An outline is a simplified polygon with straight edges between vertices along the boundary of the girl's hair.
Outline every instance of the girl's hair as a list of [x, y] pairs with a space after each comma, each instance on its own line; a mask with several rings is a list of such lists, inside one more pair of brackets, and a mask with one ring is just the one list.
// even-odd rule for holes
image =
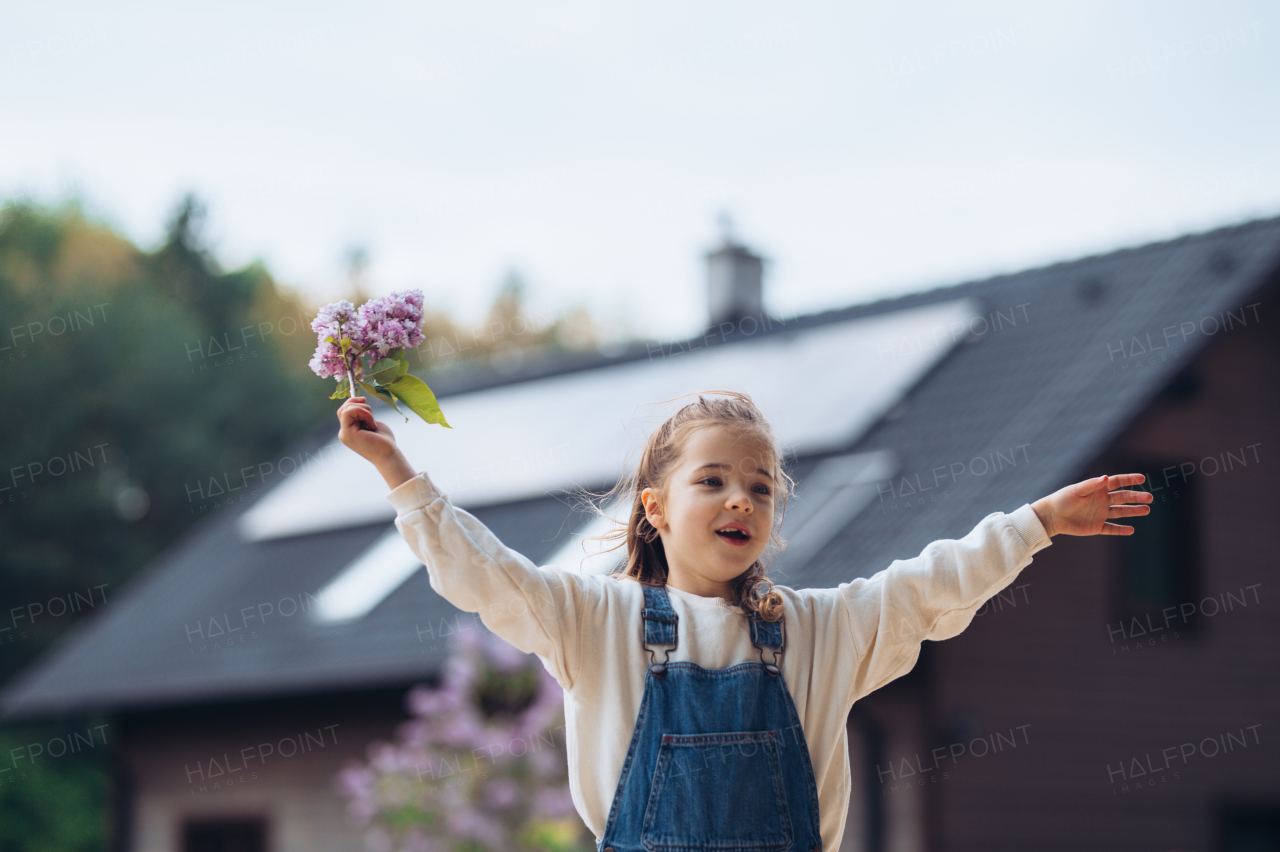
[[[697, 393], [698, 401], [684, 406], [651, 433], [645, 443], [636, 469], [603, 494], [595, 511], [605, 516], [605, 507], [629, 496], [630, 507], [628, 521], [608, 518], [619, 526], [608, 533], [590, 538], [621, 541], [604, 552], [615, 550], [626, 543], [627, 563], [609, 572], [614, 578], [629, 577], [649, 585], [665, 585], [668, 578], [668, 567], [663, 544], [657, 530], [648, 521], [640, 494], [649, 486], [662, 493], [692, 432], [701, 427], [724, 426], [737, 430], [744, 439], [757, 441], [766, 456], [761, 466], [774, 472], [775, 514], [766, 553], [770, 555], [787, 545], [780, 535], [786, 501], [794, 489], [794, 481], [783, 468], [782, 455], [767, 421], [748, 395], [732, 391], [704, 391]], [[763, 555], [732, 582], [734, 604], [766, 621], [777, 622], [782, 616], [783, 598], [766, 576], [767, 564]], [[702, 393], [727, 395], [727, 399], [703, 399]]]

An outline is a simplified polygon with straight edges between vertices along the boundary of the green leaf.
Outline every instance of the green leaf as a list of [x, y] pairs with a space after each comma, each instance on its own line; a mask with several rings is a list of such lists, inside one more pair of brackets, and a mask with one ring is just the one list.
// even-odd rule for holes
[[397, 410], [397, 412], [402, 414], [392, 398], [378, 388], [365, 382], [361, 381], [356, 383], [368, 393], [387, 403]]
[[[404, 417], [404, 412], [400, 410], [397, 402], [404, 402], [398, 399], [395, 395], [388, 390], [389, 385], [384, 384], [377, 386], [377, 390], [386, 393], [390, 398], [391, 404], [396, 411]], [[405, 415], [405, 422], [408, 422], [408, 417]]]
[[436, 423], [452, 429], [447, 422], [432, 391], [422, 380], [410, 374], [405, 374], [386, 386], [387, 390], [395, 394], [416, 414], [429, 423]]
[[400, 361], [389, 358], [385, 358], [372, 365], [368, 378], [382, 384], [386, 384], [393, 380], [399, 375]]
[[[393, 407], [398, 399], [399, 402], [404, 402], [403, 400], [399, 400], [395, 395], [388, 390], [389, 386], [387, 385], [382, 385], [379, 389], [388, 393], [392, 400]], [[397, 406], [396, 408], [397, 412], [403, 415], [403, 414]], [[405, 422], [408, 423], [408, 417], [405, 415]]]
[[408, 418], [398, 406], [396, 397], [387, 391], [387, 385], [372, 385], [362, 382], [358, 383], [371, 394], [391, 405], [400, 416], [405, 416], [405, 422], [408, 422]]
[[337, 390], [330, 396], [330, 399], [340, 399], [349, 397], [350, 393], [349, 384], [343, 383], [339, 383]]

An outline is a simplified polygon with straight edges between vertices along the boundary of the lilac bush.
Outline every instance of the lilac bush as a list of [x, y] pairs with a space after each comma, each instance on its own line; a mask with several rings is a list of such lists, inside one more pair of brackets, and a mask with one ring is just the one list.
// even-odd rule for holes
[[347, 800], [352, 817], [365, 828], [366, 847], [377, 852], [485, 852], [501, 850], [560, 852], [592, 852], [595, 844], [578, 817], [569, 792], [564, 738], [563, 691], [535, 657], [524, 654], [485, 630], [460, 630], [450, 638], [451, 650], [438, 687], [416, 686], [405, 700], [413, 719], [399, 727], [395, 743], [375, 742], [368, 747], [368, 761], [347, 763], [334, 782]]
[[[399, 412], [399, 401], [428, 422], [449, 427], [430, 388], [418, 378], [409, 374], [404, 350], [418, 347], [425, 338], [421, 328], [423, 320], [423, 296], [421, 290], [411, 290], [369, 300], [358, 309], [348, 300], [335, 301], [321, 308], [310, 326], [318, 335], [317, 348], [308, 366], [322, 378], [332, 377], [339, 383], [346, 381], [330, 398], [335, 399], [357, 395], [357, 384], [367, 393], [391, 405]], [[366, 367], [364, 357], [370, 358], [372, 363]]]

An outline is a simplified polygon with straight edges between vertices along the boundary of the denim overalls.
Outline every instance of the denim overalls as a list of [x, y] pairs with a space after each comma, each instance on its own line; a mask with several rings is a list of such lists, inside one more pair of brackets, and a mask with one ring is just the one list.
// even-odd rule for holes
[[[743, 662], [724, 669], [708, 670], [692, 662], [655, 662], [650, 644], [673, 645], [665, 653], [667, 659], [678, 643], [677, 616], [671, 607], [665, 586], [643, 585], [642, 641], [651, 658], [638, 717], [598, 852], [822, 852], [816, 786], [809, 752], [795, 708], [778, 666], [786, 637], [782, 622], [768, 623], [752, 613], [746, 616], [761, 662]], [[766, 664], [762, 645], [774, 649], [773, 661]]]

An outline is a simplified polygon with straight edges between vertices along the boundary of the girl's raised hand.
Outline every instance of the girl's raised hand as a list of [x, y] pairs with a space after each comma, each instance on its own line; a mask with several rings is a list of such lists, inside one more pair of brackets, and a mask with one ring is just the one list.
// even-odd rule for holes
[[1032, 506], [1050, 536], [1058, 534], [1085, 536], [1102, 534], [1113, 535], [1131, 535], [1134, 531], [1133, 527], [1110, 523], [1108, 519], [1149, 514], [1151, 509], [1144, 504], [1152, 502], [1155, 496], [1148, 492], [1122, 489], [1145, 482], [1143, 474], [1132, 473], [1114, 476], [1105, 475], [1069, 485], [1035, 502]]
[[393, 433], [385, 423], [375, 420], [371, 409], [363, 395], [346, 399], [338, 410], [337, 415], [340, 422], [339, 438], [342, 443], [360, 455], [377, 465], [396, 454], [398, 449]]

